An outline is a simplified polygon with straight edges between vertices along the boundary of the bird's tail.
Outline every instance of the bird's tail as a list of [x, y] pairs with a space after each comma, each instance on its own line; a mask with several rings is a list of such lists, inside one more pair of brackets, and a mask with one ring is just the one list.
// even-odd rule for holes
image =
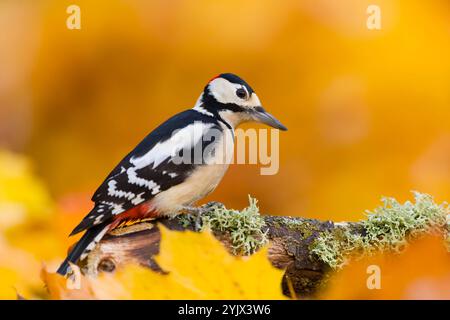
[[95, 248], [96, 244], [100, 241], [104, 234], [109, 230], [110, 224], [108, 221], [106, 221], [98, 225], [92, 227], [88, 229], [76, 244], [71, 250], [66, 258], [60, 266], [56, 272], [62, 275], [66, 275], [70, 266], [69, 263], [76, 263], [80, 258], [83, 259], [89, 252]]

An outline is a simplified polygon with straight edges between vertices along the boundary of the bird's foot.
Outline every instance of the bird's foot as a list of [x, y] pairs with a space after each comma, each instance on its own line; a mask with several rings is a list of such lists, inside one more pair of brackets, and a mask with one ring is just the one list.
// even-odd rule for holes
[[212, 202], [208, 202], [201, 207], [206, 209], [206, 211], [210, 211], [213, 207], [224, 207], [224, 204], [219, 202], [214, 201], [210, 201]]
[[187, 206], [182, 209], [187, 213], [190, 214], [195, 217], [194, 222], [194, 230], [198, 232], [199, 231], [201, 231], [203, 225], [202, 220], [202, 214], [207, 211], [202, 207], [193, 207]]
[[197, 231], [201, 231], [201, 230], [203, 226], [202, 219], [202, 215], [210, 211], [213, 207], [218, 206], [223, 206], [223, 204], [218, 202], [210, 202], [200, 207], [196, 207], [188, 206], [183, 207], [183, 210], [187, 213], [192, 214], [190, 215], [195, 216], [194, 225], [194, 230]]

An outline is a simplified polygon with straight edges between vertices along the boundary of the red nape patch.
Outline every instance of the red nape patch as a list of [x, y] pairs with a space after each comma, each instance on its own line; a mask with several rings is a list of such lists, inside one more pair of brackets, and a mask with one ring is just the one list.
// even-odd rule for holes
[[215, 76], [208, 81], [208, 83], [209, 83], [215, 79], [219, 78], [221, 75], [222, 74], [219, 74]]
[[149, 218], [154, 218], [158, 217], [158, 212], [152, 209], [149, 203], [144, 203], [117, 215], [111, 224], [108, 231], [112, 230], [118, 226], [124, 223], [128, 223], [130, 222], [137, 221]]

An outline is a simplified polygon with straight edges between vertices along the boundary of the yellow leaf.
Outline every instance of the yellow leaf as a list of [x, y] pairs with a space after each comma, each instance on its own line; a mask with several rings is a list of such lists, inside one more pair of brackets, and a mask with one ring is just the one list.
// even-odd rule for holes
[[[283, 272], [273, 267], [267, 259], [267, 249], [263, 249], [249, 257], [237, 257], [230, 255], [220, 242], [213, 237], [210, 232], [195, 233], [190, 231], [180, 232], [170, 231], [160, 226], [162, 237], [160, 254], [156, 258], [157, 262], [168, 273], [164, 274], [155, 272], [147, 268], [131, 265], [113, 274], [103, 274], [97, 278], [84, 277], [79, 283], [84, 286], [79, 292], [85, 292], [84, 298], [109, 299], [284, 299], [281, 290], [281, 283]], [[63, 278], [57, 275], [46, 276], [45, 280], [53, 298], [74, 298], [71, 293], [65, 293], [68, 289], [64, 287]]]
[[0, 230], [22, 223], [28, 217], [40, 219], [44, 217], [48, 217], [51, 212], [52, 203], [48, 193], [41, 181], [33, 175], [31, 166], [29, 162], [25, 157], [8, 152], [0, 150]]
[[36, 261], [32, 255], [22, 250], [11, 247], [0, 236], [0, 299], [17, 299], [17, 293], [27, 298], [36, 298], [41, 297], [45, 293], [39, 280], [39, 274], [40, 264]]
[[161, 253], [156, 259], [163, 269], [170, 272], [170, 277], [201, 299], [278, 299], [283, 298], [281, 291], [281, 281], [283, 272], [273, 267], [268, 260], [266, 248], [249, 257], [236, 257], [229, 254], [220, 242], [215, 239], [210, 232], [197, 233], [193, 232], [171, 232], [161, 227], [162, 236]]
[[0, 300], [13, 300], [17, 298], [17, 294], [15, 289], [14, 284], [18, 282], [19, 280], [18, 274], [13, 270], [11, 269], [0, 267]]

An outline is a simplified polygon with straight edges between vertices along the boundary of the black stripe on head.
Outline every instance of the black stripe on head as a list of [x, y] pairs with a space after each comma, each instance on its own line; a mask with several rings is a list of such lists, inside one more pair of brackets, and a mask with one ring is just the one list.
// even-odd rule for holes
[[223, 110], [229, 110], [235, 112], [245, 112], [248, 110], [247, 109], [236, 104], [232, 103], [226, 103], [226, 104], [218, 102], [214, 97], [211, 92], [208, 86], [206, 86], [203, 94], [202, 99], [203, 102], [202, 107], [214, 114], [216, 116], [218, 116], [218, 111]]
[[254, 92], [252, 88], [248, 85], [248, 83], [238, 76], [234, 74], [230, 73], [222, 73], [224, 74], [220, 74], [218, 77], [225, 79], [230, 82], [232, 83], [239, 84], [245, 86], [250, 96], [253, 92]]

